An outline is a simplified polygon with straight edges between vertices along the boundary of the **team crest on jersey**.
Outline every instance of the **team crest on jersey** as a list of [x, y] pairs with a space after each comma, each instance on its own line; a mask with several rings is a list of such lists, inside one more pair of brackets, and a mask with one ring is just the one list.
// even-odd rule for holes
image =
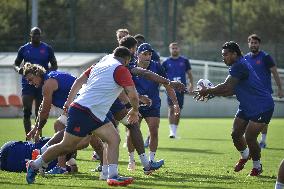
[[80, 127], [78, 126], [79, 127], [74, 127], [73, 131], [76, 132], [80, 132]]
[[262, 61], [258, 60], [257, 59], [256, 64], [261, 64], [261, 62]]
[[40, 53], [43, 54], [45, 53], [45, 49], [40, 49]]

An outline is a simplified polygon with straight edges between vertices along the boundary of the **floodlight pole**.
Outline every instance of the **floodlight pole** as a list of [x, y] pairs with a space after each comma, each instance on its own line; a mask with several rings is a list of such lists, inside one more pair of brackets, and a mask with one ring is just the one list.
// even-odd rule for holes
[[31, 24], [31, 28], [38, 26], [38, 0], [32, 0], [32, 13]]

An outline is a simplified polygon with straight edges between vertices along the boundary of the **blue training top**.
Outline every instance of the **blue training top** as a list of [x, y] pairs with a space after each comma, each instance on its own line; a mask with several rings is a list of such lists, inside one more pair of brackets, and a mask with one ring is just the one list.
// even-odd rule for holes
[[52, 104], [57, 107], [62, 108], [64, 104], [67, 99], [69, 92], [73, 84], [76, 79], [76, 77], [69, 74], [69, 73], [57, 71], [52, 71], [44, 75], [44, 80], [46, 80], [52, 78], [58, 81], [58, 89], [55, 91], [54, 92], [52, 98]]
[[270, 93], [264, 86], [261, 82], [259, 78], [254, 70], [247, 60], [243, 57], [240, 57], [229, 69], [229, 74], [233, 77], [239, 79], [239, 83], [235, 86], [234, 91], [236, 95], [238, 101], [240, 102], [239, 109], [244, 111], [245, 115], [249, 117], [254, 116], [272, 109], [274, 107], [274, 103]]
[[[150, 107], [146, 106], [142, 106], [139, 108], [145, 110], [150, 109], [156, 109], [160, 108], [161, 104], [161, 101], [159, 95], [159, 83], [146, 79], [142, 77], [137, 76], [133, 76], [132, 78], [135, 84], [136, 89], [139, 94], [142, 95], [146, 95], [152, 100], [152, 104]], [[152, 61], [151, 61], [147, 69], [165, 78], [168, 78], [167, 75], [164, 70], [160, 63]]]
[[170, 57], [165, 60], [162, 64], [168, 76], [171, 81], [177, 81], [182, 82], [185, 86], [186, 84], [186, 74], [188, 70], [191, 70], [191, 66], [189, 61], [186, 57], [180, 56], [178, 58], [174, 58]]
[[[51, 138], [42, 138], [36, 143], [35, 143], [28, 141], [23, 142], [21, 141], [10, 141], [6, 143], [1, 147], [0, 152], [0, 170], [2, 170], [14, 172], [25, 172], [26, 170], [26, 162], [32, 159], [32, 151], [35, 149], [39, 149], [47, 143], [50, 139]], [[57, 162], [57, 159], [49, 163], [49, 165], [46, 171], [47, 171], [51, 169], [56, 166]]]
[[271, 56], [265, 52], [263, 51], [258, 51], [260, 52], [256, 55], [253, 55], [251, 52], [246, 54], [245, 57], [246, 59], [251, 65], [254, 69], [261, 81], [264, 85], [269, 91], [271, 93], [273, 93], [271, 82], [271, 73], [270, 68], [274, 66], [275, 66], [275, 64]]
[[[54, 52], [52, 48], [47, 44], [43, 42], [40, 42], [40, 45], [36, 47], [34, 46], [29, 42], [19, 48], [17, 56], [17, 59], [21, 61], [24, 60], [24, 62], [29, 62], [33, 64], [38, 64], [42, 66], [47, 70], [48, 70], [48, 63], [53, 59], [55, 59]], [[24, 84], [28, 84], [27, 80], [23, 77], [22, 78], [22, 83]]]

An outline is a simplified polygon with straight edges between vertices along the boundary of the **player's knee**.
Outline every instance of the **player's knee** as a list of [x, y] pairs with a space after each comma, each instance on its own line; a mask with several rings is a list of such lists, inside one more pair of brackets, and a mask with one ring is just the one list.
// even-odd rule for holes
[[233, 141], [237, 141], [240, 140], [241, 136], [240, 134], [234, 131], [231, 133], [231, 136]]
[[245, 137], [247, 143], [249, 144], [255, 142], [257, 138], [255, 136], [248, 134], [246, 134]]

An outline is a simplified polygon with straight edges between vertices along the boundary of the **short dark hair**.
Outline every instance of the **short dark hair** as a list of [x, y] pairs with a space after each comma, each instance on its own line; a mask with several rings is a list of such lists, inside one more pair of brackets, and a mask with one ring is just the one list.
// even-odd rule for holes
[[129, 49], [133, 48], [133, 46], [134, 48], [136, 44], [137, 46], [137, 40], [132, 36], [128, 35], [126, 36], [121, 39], [120, 38], [119, 45], [119, 46], [123, 46]]
[[38, 33], [41, 34], [41, 29], [38, 27], [33, 27], [30, 31], [30, 35], [34, 33]]
[[145, 38], [144, 35], [140, 34], [137, 34], [133, 37], [137, 40], [139, 40], [145, 42]]
[[249, 42], [253, 39], [258, 41], [260, 43], [261, 42], [261, 38], [256, 34], [251, 34], [248, 38], [248, 42]]
[[242, 56], [242, 53], [239, 46], [236, 42], [232, 41], [228, 41], [230, 42], [225, 42], [222, 47], [222, 49], [228, 49], [230, 53], [231, 52], [236, 52], [238, 56]]
[[113, 53], [115, 57], [119, 57], [124, 59], [129, 58], [131, 57], [131, 53], [129, 49], [123, 46], [120, 46], [116, 48], [113, 52]]

